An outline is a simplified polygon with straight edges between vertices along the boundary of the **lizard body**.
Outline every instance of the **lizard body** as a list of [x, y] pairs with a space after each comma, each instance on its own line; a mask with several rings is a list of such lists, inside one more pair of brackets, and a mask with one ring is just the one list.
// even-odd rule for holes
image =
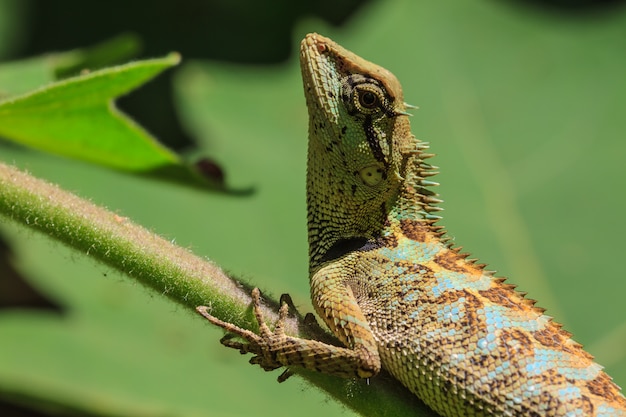
[[[412, 136], [399, 81], [388, 70], [364, 60], [321, 35], [309, 34], [301, 44], [301, 65], [310, 123], [307, 177], [307, 195], [311, 293], [315, 310], [345, 347], [284, 335], [280, 319], [273, 333], [263, 322], [259, 308], [254, 308], [260, 324], [260, 336], [219, 320], [200, 307], [199, 311], [210, 321], [248, 340], [244, 343], [227, 341], [225, 345], [256, 354], [252, 361], [267, 370], [294, 365], [343, 377], [369, 378], [384, 368], [441, 416], [626, 416], [626, 399], [602, 368], [533, 302], [446, 242], [443, 229], [436, 225], [437, 194], [428, 189], [434, 167], [428, 164], [427, 145]], [[259, 295], [256, 290], [253, 297], [258, 307]], [[285, 306], [281, 307], [281, 318], [287, 313]]]

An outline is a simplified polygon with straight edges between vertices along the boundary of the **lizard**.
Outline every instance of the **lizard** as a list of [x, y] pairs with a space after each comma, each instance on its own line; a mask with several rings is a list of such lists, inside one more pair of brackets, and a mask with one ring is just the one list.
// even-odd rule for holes
[[273, 332], [263, 321], [258, 288], [253, 291], [253, 306], [259, 326], [258, 334], [213, 317], [205, 306], [197, 309], [206, 319], [244, 341], [222, 338], [222, 344], [255, 355], [251, 361], [266, 370], [296, 366], [346, 378], [371, 378], [383, 368], [437, 413], [445, 417], [474, 416], [626, 416], [626, 399], [620, 389], [586, 351], [532, 300], [451, 244], [443, 227], [437, 224], [440, 199], [431, 188], [438, 184], [430, 180], [438, 168], [427, 162], [429, 144], [419, 140], [411, 133], [408, 110], [399, 81], [391, 72], [360, 57], [327, 38], [312, 32], [301, 43], [300, 60], [309, 121], [307, 176], [307, 211], [310, 287], [314, 309], [343, 346], [285, 335], [283, 324], [288, 306], [283, 303]]

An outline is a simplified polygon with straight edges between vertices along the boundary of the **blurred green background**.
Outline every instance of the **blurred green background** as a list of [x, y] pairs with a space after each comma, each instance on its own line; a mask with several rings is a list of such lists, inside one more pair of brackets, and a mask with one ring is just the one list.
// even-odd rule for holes
[[[456, 242], [528, 293], [596, 356], [619, 385], [626, 385], [626, 282], [621, 255], [624, 251], [626, 188], [626, 12], [619, 2], [603, 8], [587, 8], [585, 2], [416, 2], [409, 0], [371, 1], [163, 1], [103, 2], [0, 0], [0, 61], [7, 61], [42, 53], [88, 46], [127, 31], [143, 39], [143, 56], [161, 56], [173, 49], [182, 53], [184, 63], [119, 103], [162, 141], [175, 149], [209, 157], [220, 167], [230, 188], [255, 187], [250, 196], [229, 196], [131, 176], [0, 142], [0, 158], [132, 219], [272, 293], [290, 293], [303, 313], [311, 310], [308, 293], [304, 188], [307, 120], [297, 59], [298, 43], [305, 33], [317, 30], [360, 55], [393, 71], [403, 83], [406, 101], [420, 107], [412, 119], [415, 136], [430, 142], [442, 174], [435, 178], [444, 201], [443, 222]], [[40, 235], [0, 219], [0, 234], [4, 242], [0, 280], [20, 275], [44, 298], [29, 297], [19, 306], [7, 302], [0, 311], [0, 415], [228, 416], [250, 414], [288, 416], [350, 415], [344, 408], [293, 378], [278, 387], [275, 376], [249, 366], [241, 356], [218, 345], [221, 332], [111, 270]]]

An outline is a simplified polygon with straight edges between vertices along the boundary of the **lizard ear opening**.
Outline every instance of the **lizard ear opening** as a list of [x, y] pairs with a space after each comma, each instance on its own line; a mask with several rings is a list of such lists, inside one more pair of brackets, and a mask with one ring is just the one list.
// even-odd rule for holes
[[359, 174], [364, 183], [369, 186], [375, 186], [385, 179], [386, 176], [384, 170], [380, 166], [376, 165], [370, 165], [359, 170]]

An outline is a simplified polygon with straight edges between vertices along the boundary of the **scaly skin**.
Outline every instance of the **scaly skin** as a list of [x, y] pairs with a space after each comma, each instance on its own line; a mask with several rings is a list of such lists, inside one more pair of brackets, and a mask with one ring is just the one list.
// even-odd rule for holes
[[[318, 34], [309, 34], [301, 44], [301, 63], [306, 100], [310, 118], [307, 190], [311, 293], [315, 310], [346, 347], [336, 347], [318, 341], [290, 337], [283, 333], [280, 319], [273, 333], [263, 323], [259, 308], [255, 309], [261, 328], [259, 336], [213, 317], [203, 308], [198, 309], [208, 320], [246, 339], [245, 343], [228, 340], [225, 345], [258, 355], [252, 360], [268, 370], [286, 366], [299, 366], [343, 377], [372, 377], [383, 367], [441, 416], [626, 416], [626, 399], [602, 368], [563, 330], [528, 299], [449, 245], [436, 221], [437, 195], [425, 187], [436, 185], [425, 178], [436, 174], [427, 162], [426, 145], [411, 134], [401, 87], [396, 78], [388, 71], [357, 56]], [[253, 297], [258, 307], [259, 295], [256, 290]]]

